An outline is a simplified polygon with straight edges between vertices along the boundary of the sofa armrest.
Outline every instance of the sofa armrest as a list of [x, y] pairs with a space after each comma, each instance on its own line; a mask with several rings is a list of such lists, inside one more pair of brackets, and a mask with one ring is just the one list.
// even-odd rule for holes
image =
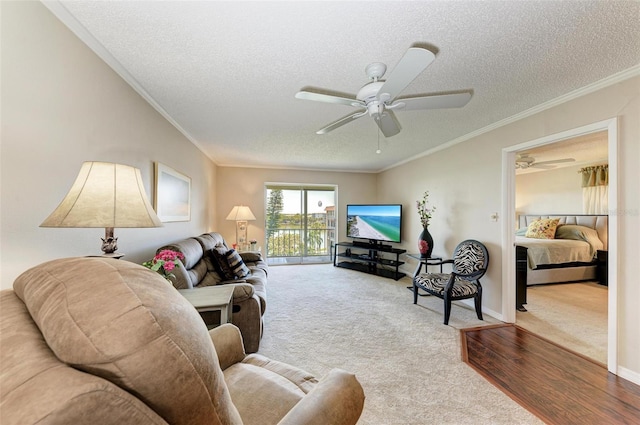
[[234, 284], [233, 301], [236, 304], [244, 301], [253, 297], [255, 293], [255, 289], [254, 289], [253, 285], [245, 281], [246, 282], [238, 283]]
[[324, 377], [318, 383], [311, 391], [292, 408], [277, 425], [355, 425], [360, 416], [364, 405], [364, 393], [362, 387], [354, 375], [339, 369], [333, 369]]
[[217, 354], [221, 369], [224, 370], [234, 364], [242, 361], [246, 356], [240, 330], [234, 325], [227, 323], [208, 331]]
[[253, 297], [255, 293], [255, 290], [253, 285], [245, 280], [231, 280], [227, 281], [219, 282], [219, 285], [233, 285], [234, 289], [232, 299], [234, 304], [240, 303]]
[[263, 259], [261, 253], [258, 251], [244, 251], [246, 252], [241, 252], [239, 253], [242, 259], [245, 263], [248, 262], [255, 262], [262, 261]]

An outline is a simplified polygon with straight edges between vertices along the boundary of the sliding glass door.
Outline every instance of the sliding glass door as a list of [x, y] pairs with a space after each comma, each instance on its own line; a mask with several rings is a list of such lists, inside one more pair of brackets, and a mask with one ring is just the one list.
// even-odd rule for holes
[[265, 242], [266, 255], [270, 264], [291, 264], [331, 262], [331, 248], [336, 240], [336, 186], [328, 186], [267, 184], [265, 188], [266, 204]]

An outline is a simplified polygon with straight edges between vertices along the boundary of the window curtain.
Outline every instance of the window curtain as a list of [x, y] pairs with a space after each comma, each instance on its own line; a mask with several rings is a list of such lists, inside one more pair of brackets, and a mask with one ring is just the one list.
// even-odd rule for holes
[[578, 170], [582, 177], [583, 199], [583, 214], [608, 214], [608, 165], [589, 166]]

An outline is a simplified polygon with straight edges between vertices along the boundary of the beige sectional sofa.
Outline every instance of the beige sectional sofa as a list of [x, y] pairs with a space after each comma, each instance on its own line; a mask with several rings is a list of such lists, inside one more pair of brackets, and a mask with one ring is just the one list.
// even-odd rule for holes
[[320, 381], [301, 369], [255, 354], [245, 355], [238, 329], [229, 323], [209, 331], [193, 306], [158, 274], [131, 262], [109, 258], [67, 258], [44, 263], [25, 272], [13, 284], [14, 289], [0, 291], [0, 421], [3, 425], [64, 424], [139, 425], [143, 424], [256, 425], [351, 425], [356, 423], [363, 408], [364, 392], [354, 375], [334, 368]]
[[214, 251], [220, 252], [229, 251], [229, 247], [219, 233], [211, 232], [194, 237], [190, 237], [161, 247], [156, 252], [167, 249], [180, 252], [185, 256], [182, 267], [175, 268], [172, 272], [175, 276], [173, 280], [174, 285], [177, 289], [202, 287], [216, 285], [234, 285], [232, 323], [240, 329], [243, 339], [246, 353], [253, 353], [258, 351], [263, 329], [263, 316], [266, 309], [266, 290], [268, 267], [266, 263], [259, 252], [243, 252], [239, 253], [243, 261], [250, 271], [248, 276], [240, 278], [231, 278], [223, 276], [223, 272], [216, 263]]

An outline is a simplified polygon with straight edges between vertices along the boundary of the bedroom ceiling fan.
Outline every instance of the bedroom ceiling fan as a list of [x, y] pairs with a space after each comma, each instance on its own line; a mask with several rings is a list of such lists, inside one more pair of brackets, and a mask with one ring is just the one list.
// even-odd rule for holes
[[573, 158], [567, 158], [537, 162], [533, 157], [526, 153], [522, 153], [517, 155], [515, 165], [516, 169], [525, 169], [532, 168], [549, 169], [554, 168], [555, 164], [570, 162], [574, 162], [576, 160]]
[[377, 62], [369, 64], [364, 70], [371, 81], [361, 88], [357, 95], [348, 97], [323, 93], [319, 90], [301, 90], [294, 96], [299, 99], [346, 105], [356, 107], [358, 111], [342, 118], [317, 131], [316, 134], [325, 134], [331, 131], [368, 114], [373, 118], [385, 137], [389, 137], [399, 134], [401, 127], [392, 111], [416, 110], [448, 108], [458, 108], [467, 104], [472, 95], [470, 90], [446, 94], [418, 95], [403, 97], [397, 97], [435, 58], [435, 54], [425, 48], [417, 47], [411, 47], [385, 80], [381, 80], [385, 73], [387, 68], [385, 64]]

